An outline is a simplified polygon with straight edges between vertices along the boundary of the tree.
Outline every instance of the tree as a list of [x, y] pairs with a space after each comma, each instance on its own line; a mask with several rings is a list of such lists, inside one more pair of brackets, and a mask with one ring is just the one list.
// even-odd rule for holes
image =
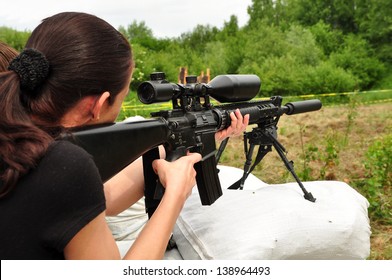
[[[244, 42], [244, 34], [243, 30], [239, 28], [238, 23], [238, 18], [232, 14], [229, 21], [224, 23], [222, 30], [217, 34], [217, 38], [220, 42], [215, 46], [212, 45], [209, 47], [210, 51], [217, 51], [221, 57], [219, 63], [216, 63], [216, 66], [212, 68], [214, 74], [224, 74], [228, 73], [233, 74], [238, 74], [238, 69], [242, 63], [244, 56], [243, 48]], [[213, 55], [211, 55], [211, 59], [213, 59]], [[225, 70], [227, 72], [221, 72]]]
[[23, 50], [24, 47], [31, 33], [30, 31], [18, 31], [14, 29], [7, 27], [0, 27], [0, 41], [2, 41], [6, 43], [15, 49], [19, 51]]
[[252, 5], [248, 7], [247, 11], [249, 15], [249, 25], [251, 26], [255, 24], [257, 24], [257, 22], [262, 21], [270, 25], [274, 22], [275, 14], [274, 5], [274, 1], [272, 0], [252, 0]]
[[318, 23], [310, 27], [309, 28], [315, 38], [317, 44], [323, 51], [323, 52], [327, 57], [344, 43], [344, 35], [340, 30], [332, 29], [332, 27], [324, 22], [320, 20]]
[[334, 65], [352, 73], [357, 78], [358, 84], [358, 89], [370, 89], [381, 77], [385, 70], [384, 66], [377, 58], [367, 41], [354, 34], [350, 34], [344, 37], [344, 43], [334, 52], [330, 56], [330, 60]]
[[376, 55], [381, 61], [386, 62], [390, 65], [392, 61], [392, 1], [388, 0], [362, 0], [357, 3], [356, 23], [357, 21], [359, 28], [359, 34], [365, 38], [376, 51]]
[[127, 38], [128, 40], [133, 41], [142, 40], [146, 38], [152, 38], [153, 34], [152, 30], [148, 27], [146, 25], [144, 21], [141, 21], [139, 24], [135, 19], [126, 29], [122, 26], [119, 27], [119, 31], [124, 34]]
[[170, 39], [158, 39], [154, 37], [151, 28], [147, 27], [144, 21], [141, 21], [139, 24], [135, 19], [131, 24], [126, 27], [120, 26], [118, 30], [132, 43], [138, 44], [148, 49], [157, 51], [165, 49], [170, 42]]
[[206, 52], [203, 54], [202, 59], [203, 65], [201, 69], [205, 69], [209, 68], [212, 72], [211, 74], [214, 76], [221, 74], [227, 74], [232, 72], [228, 70], [228, 65], [227, 61], [231, 57], [226, 53], [228, 49], [226, 44], [221, 41], [214, 41], [216, 42], [211, 42], [207, 44]]
[[219, 30], [215, 27], [211, 27], [210, 25], [198, 25], [190, 32], [184, 33], [180, 36], [180, 40], [184, 46], [185, 48], [189, 48], [196, 52], [201, 53], [205, 51], [207, 43], [216, 40], [216, 36]]
[[290, 13], [291, 20], [299, 23], [305, 26], [311, 26], [316, 24], [321, 20], [331, 26], [332, 28], [341, 30], [344, 33], [357, 32], [358, 27], [355, 21], [355, 16], [356, 2], [361, 0], [311, 0], [313, 1], [305, 0], [288, 0], [288, 9]]

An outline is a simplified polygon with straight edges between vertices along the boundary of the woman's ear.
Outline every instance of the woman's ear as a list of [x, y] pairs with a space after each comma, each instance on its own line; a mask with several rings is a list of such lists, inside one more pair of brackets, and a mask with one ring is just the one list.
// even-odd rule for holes
[[109, 102], [110, 94], [110, 93], [106, 91], [107, 92], [102, 93], [100, 97], [98, 98], [97, 99], [93, 106], [91, 110], [92, 114], [92, 120], [99, 120], [100, 115], [102, 111], [102, 108], [107, 105], [104, 104], [107, 102]]

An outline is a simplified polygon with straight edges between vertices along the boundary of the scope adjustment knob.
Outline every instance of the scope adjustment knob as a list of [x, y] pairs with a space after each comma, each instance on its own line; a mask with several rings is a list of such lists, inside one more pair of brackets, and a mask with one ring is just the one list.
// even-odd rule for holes
[[189, 75], [191, 76], [187, 76], [186, 79], [186, 83], [189, 84], [196, 83], [197, 81], [197, 76], [193, 75]]
[[153, 81], [165, 80], [166, 76], [165, 78], [165, 73], [163, 72], [154, 72], [150, 74], [150, 80]]

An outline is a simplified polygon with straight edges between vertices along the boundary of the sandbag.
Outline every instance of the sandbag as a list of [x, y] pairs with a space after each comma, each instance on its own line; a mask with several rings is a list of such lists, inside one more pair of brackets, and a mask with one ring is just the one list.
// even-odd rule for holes
[[346, 183], [337, 181], [324, 181], [304, 182], [305, 187], [316, 197], [316, 202], [312, 203], [303, 198], [303, 194], [297, 183], [293, 183], [269, 185], [253, 176], [249, 177], [243, 190], [226, 190], [229, 185], [240, 178], [242, 170], [231, 167], [219, 166], [221, 183], [223, 188], [223, 195], [212, 206], [201, 206], [200, 200], [196, 190], [189, 197], [177, 221], [174, 231], [174, 238], [177, 244], [178, 250], [184, 259], [237, 259], [242, 260], [261, 259], [366, 259], [370, 253], [370, 228], [367, 209], [369, 204], [366, 199]]

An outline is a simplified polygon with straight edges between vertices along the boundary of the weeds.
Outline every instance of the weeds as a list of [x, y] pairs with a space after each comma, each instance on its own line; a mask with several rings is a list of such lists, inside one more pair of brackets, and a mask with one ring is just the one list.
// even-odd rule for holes
[[355, 119], [358, 115], [357, 105], [356, 98], [357, 100], [357, 96], [350, 96], [350, 100], [347, 105], [347, 124], [343, 142], [344, 145], [347, 145], [349, 140], [349, 136], [355, 121]]
[[392, 135], [388, 135], [376, 141], [370, 146], [365, 155], [367, 160], [363, 162], [366, 170], [366, 178], [362, 180], [358, 184], [362, 191], [368, 199], [370, 204], [369, 211], [371, 218], [375, 219], [384, 224], [392, 225], [392, 146]]
[[[305, 124], [299, 124], [299, 133], [302, 153], [301, 157], [303, 162], [302, 167], [302, 171], [299, 172], [303, 180], [319, 180], [317, 179], [335, 180], [336, 177], [333, 171], [339, 165], [340, 157], [339, 155], [342, 150], [346, 148], [349, 143], [350, 134], [355, 123], [355, 119], [358, 114], [357, 108], [357, 104], [354, 97], [350, 97], [350, 102], [347, 103], [346, 117], [347, 121], [343, 133], [332, 128], [325, 134], [324, 138], [321, 142], [320, 148], [311, 143], [312, 144], [305, 145], [304, 140]], [[319, 161], [319, 175], [314, 177], [311, 174], [317, 173], [311, 167], [311, 161]]]

